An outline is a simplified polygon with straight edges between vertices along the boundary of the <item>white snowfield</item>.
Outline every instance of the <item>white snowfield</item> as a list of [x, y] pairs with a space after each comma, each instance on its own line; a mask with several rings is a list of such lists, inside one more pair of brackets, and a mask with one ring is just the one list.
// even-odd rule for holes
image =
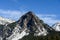
[[60, 31], [60, 22], [56, 22], [58, 23], [54, 24], [53, 29], [56, 31]]
[[6, 18], [0, 17], [0, 24], [2, 24], [2, 25], [14, 22], [16, 21], [11, 20]]

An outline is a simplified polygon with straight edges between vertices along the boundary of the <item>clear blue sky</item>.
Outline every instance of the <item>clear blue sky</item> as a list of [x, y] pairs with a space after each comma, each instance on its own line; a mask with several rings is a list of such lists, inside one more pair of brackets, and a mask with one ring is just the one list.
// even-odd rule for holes
[[[60, 20], [60, 0], [0, 0], [0, 11], [2, 10], [2, 12], [0, 12], [0, 17], [1, 16], [5, 17], [5, 15], [8, 19], [9, 17], [10, 19], [10, 16], [7, 15], [11, 15], [9, 14], [3, 13], [6, 12], [9, 10], [11, 14], [11, 11], [12, 11], [12, 12], [17, 10], [18, 11], [22, 12], [25, 11], [23, 12], [28, 11], [32, 11], [36, 14], [41, 14], [45, 16], [42, 16], [46, 18], [47, 15], [51, 17], [49, 17], [48, 16], [48, 20], [50, 18], [50, 20], [54, 20], [55, 22]], [[50, 16], [53, 15], [54, 16], [55, 14], [55, 17], [52, 17]], [[16, 19], [11, 17], [14, 21]], [[12, 14], [15, 18], [16, 17], [17, 16], [15, 16]], [[43, 17], [42, 19], [44, 19]], [[17, 14], [18, 14], [18, 13], [17, 12]], [[21, 15], [21, 14], [20, 13], [20, 15]], [[19, 17], [19, 16], [18, 15], [18, 17]], [[40, 19], [40, 16], [39, 17]]]

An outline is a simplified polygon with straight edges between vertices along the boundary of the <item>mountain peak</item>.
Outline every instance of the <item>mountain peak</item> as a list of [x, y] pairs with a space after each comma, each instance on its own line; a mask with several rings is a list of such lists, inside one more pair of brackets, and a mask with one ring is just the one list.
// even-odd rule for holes
[[[26, 29], [30, 31], [28, 32], [32, 32], [30, 33], [34, 32], [34, 35], [45, 35], [47, 34], [47, 30], [46, 31], [42, 23], [39, 22], [41, 22], [40, 19], [32, 12], [30, 11], [28, 12], [24, 15], [17, 21], [18, 23], [22, 28], [23, 29], [28, 28]], [[44, 32], [42, 33], [40, 34], [40, 32]], [[38, 34], [36, 34], [36, 33], [37, 33]], [[46, 34], [45, 34], [45, 33], [46, 33]]]
[[33, 12], [31, 11], [28, 12], [24, 15], [26, 16], [30, 16], [31, 17], [35, 16]]
[[30, 11], [25, 14], [33, 15], [33, 12], [31, 11]]
[[33, 12], [31, 11], [28, 12], [22, 16], [21, 17], [18, 21], [19, 23], [25, 20], [29, 21], [31, 19], [36, 19], [36, 18]]

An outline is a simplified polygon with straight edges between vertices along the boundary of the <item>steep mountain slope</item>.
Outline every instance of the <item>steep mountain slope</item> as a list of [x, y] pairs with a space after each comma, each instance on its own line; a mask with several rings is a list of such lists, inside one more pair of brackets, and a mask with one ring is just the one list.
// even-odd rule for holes
[[56, 31], [60, 31], [60, 22], [58, 22], [53, 25], [53, 29]]
[[5, 27], [6, 28], [5, 26], [13, 22], [16, 22], [12, 20], [6, 18], [0, 17], [0, 40], [2, 40], [3, 35], [3, 31]]
[[3, 40], [18, 40], [24, 37], [25, 36], [30, 35], [28, 34], [33, 33], [34, 36], [45, 36], [51, 32], [52, 30], [55, 31], [50, 27], [48, 27], [50, 26], [46, 24], [40, 19], [35, 15], [34, 16], [33, 12], [29, 11], [31, 12], [29, 12], [25, 14], [17, 21], [6, 26], [3, 31], [4, 31], [3, 35], [4, 33], [3, 37], [4, 35]]

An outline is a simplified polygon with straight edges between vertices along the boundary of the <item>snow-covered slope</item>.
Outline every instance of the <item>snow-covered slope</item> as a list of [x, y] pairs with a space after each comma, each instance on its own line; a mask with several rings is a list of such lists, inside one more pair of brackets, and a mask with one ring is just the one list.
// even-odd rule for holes
[[53, 25], [53, 29], [56, 31], [60, 31], [60, 22], [58, 22]]
[[11, 20], [6, 18], [0, 17], [0, 24], [2, 24], [2, 25], [14, 22], [16, 21]]
[[21, 29], [22, 28], [18, 25], [13, 29], [12, 34], [11, 36], [6, 39], [9, 40], [18, 40], [25, 36], [26, 35], [30, 34], [25, 32], [27, 29], [23, 29], [25, 30]]

